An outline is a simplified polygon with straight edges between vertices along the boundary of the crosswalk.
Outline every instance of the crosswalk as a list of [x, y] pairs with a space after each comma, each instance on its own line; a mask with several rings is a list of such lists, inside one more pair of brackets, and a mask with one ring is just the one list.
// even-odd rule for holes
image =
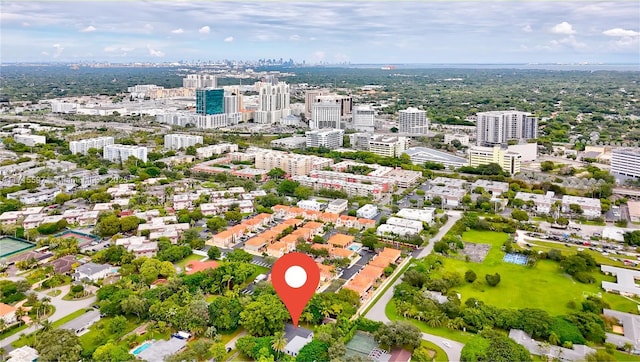
[[252, 264], [268, 268], [270, 268], [273, 266], [269, 264], [262, 261], [254, 260], [252, 260]]
[[241, 292], [241, 294], [248, 295], [253, 295], [253, 290], [245, 289], [244, 288]]

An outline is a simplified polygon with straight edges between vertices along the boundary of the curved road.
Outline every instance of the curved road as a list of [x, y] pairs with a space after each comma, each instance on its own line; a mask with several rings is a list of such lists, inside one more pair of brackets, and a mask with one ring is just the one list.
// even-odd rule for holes
[[[376, 302], [366, 315], [366, 318], [376, 321], [384, 322], [385, 323], [390, 321], [386, 315], [385, 308], [392, 298], [395, 286], [401, 282], [401, 278], [398, 278]], [[427, 341], [434, 343], [441, 348], [447, 353], [449, 361], [455, 362], [460, 361], [462, 348], [464, 344], [431, 334], [422, 333], [422, 338]], [[448, 221], [430, 241], [424, 249], [414, 252], [416, 258], [421, 258], [430, 254], [433, 249], [434, 243], [442, 238], [446, 234], [456, 221], [461, 218], [462, 212], [451, 211], [447, 213], [449, 217]]]

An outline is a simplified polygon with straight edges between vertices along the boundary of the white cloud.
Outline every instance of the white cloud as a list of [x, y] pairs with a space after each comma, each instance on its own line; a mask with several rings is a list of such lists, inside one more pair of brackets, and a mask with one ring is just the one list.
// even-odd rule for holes
[[147, 46], [147, 47], [149, 54], [149, 55], [157, 57], [164, 57], [165, 55], [165, 53], [159, 50], [154, 49], [150, 46]]
[[136, 48], [131, 47], [116, 45], [112, 45], [104, 48], [103, 51], [109, 53], [120, 52], [125, 54], [134, 50]]
[[615, 28], [604, 31], [602, 34], [609, 36], [616, 37], [635, 37], [640, 36], [640, 32], [619, 28]]
[[568, 36], [558, 40], [554, 40], [550, 42], [551, 46], [551, 49], [557, 49], [561, 48], [566, 47], [574, 49], [581, 49], [586, 48], [586, 44], [578, 41], [574, 36], [570, 35], [571, 36]]
[[574, 34], [577, 32], [573, 29], [572, 25], [567, 22], [563, 22], [553, 26], [550, 30], [551, 32], [555, 34], [570, 35]]
[[95, 27], [90, 25], [85, 28], [81, 29], [80, 32], [92, 32], [96, 31], [96, 28]]
[[23, 22], [22, 25], [23, 27], [27, 27], [31, 26], [31, 24], [27, 22]]
[[288, 38], [293, 41], [297, 41], [300, 40], [300, 36], [296, 34], [292, 35]]
[[64, 49], [64, 47], [59, 44], [53, 44], [52, 47], [56, 49], [55, 53], [53, 54], [53, 58], [57, 58], [63, 53]]
[[181, 28], [177, 28], [179, 29], [175, 29], [170, 32], [173, 34], [183, 34], [184, 32], [185, 31]]
[[521, 30], [527, 33], [531, 33], [533, 31], [532, 27], [529, 24], [525, 25], [525, 26], [521, 28]]
[[209, 34], [210, 32], [210, 27], [208, 26], [204, 26], [200, 28], [199, 31], [200, 34]]
[[41, 54], [47, 56], [50, 54], [46, 51], [42, 51]]
[[152, 25], [148, 23], [144, 25], [144, 31], [147, 33], [151, 33], [154, 29], [153, 25]]
[[224, 40], [224, 42], [233, 42], [234, 40], [235, 39], [231, 36], [227, 37]]

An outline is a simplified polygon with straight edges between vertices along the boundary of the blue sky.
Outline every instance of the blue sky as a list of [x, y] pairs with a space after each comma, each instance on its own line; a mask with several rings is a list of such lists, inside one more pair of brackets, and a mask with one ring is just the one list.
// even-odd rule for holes
[[255, 2], [133, 1], [80, 1], [48, 2], [35, 0], [10, 2], [2, 0], [0, 15], [0, 54], [3, 62], [26, 61], [159, 61], [281, 58], [312, 63], [322, 62], [381, 63], [555, 63], [601, 62], [640, 64], [640, 1], [601, 2], [591, 1], [556, 2], [550, 1], [453, 2], [435, 1], [410, 2], [406, 1], [318, 1], [305, 3], [270, 1]]

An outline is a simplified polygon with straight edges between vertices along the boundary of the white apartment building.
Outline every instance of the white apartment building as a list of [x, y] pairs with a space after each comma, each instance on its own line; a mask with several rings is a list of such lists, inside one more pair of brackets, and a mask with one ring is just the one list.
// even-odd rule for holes
[[23, 134], [15, 134], [13, 138], [14, 138], [15, 142], [24, 144], [24, 145], [32, 147], [38, 144], [46, 144], [46, 137], [44, 136], [39, 135]]
[[202, 136], [183, 134], [166, 134], [164, 137], [164, 148], [173, 150], [184, 149], [190, 146], [193, 146], [197, 144], [203, 144], [203, 138]]
[[396, 217], [389, 217], [385, 224], [402, 227], [414, 230], [416, 234], [423, 230], [423, 225], [422, 221], [416, 220], [407, 219]]
[[305, 132], [306, 140], [306, 147], [316, 147], [314, 148], [322, 147], [330, 149], [334, 149], [342, 147], [343, 143], [344, 131], [340, 129], [319, 129]]
[[472, 191], [479, 187], [484, 189], [487, 192], [491, 193], [494, 198], [509, 190], [509, 184], [505, 182], [501, 182], [481, 179], [477, 179], [473, 184], [471, 184], [470, 188]]
[[251, 151], [258, 150], [255, 154], [255, 166], [257, 169], [270, 170], [274, 168], [279, 168], [285, 171], [287, 175], [294, 176], [303, 175], [307, 175], [313, 170], [319, 170], [332, 165], [334, 160], [315, 156], [300, 155], [279, 151], [264, 149], [250, 149]]
[[459, 141], [461, 145], [466, 146], [470, 145], [469, 144], [469, 135], [463, 134], [444, 134], [444, 143], [447, 144], [451, 144], [453, 140], [455, 140]]
[[215, 75], [205, 74], [188, 74], [183, 80], [183, 88], [190, 88], [194, 89], [199, 88], [217, 88], [217, 80]]
[[51, 100], [50, 102], [52, 109], [52, 113], [62, 113], [66, 114], [71, 113], [75, 113], [75, 112], [77, 108], [77, 104], [75, 103], [70, 103], [57, 100]]
[[436, 209], [434, 208], [414, 209], [404, 208], [399, 210], [399, 211], [396, 215], [404, 219], [415, 220], [422, 222], [425, 222], [429, 224], [433, 222]]
[[398, 157], [405, 152], [408, 147], [408, 137], [393, 136], [379, 135], [374, 135], [369, 139], [368, 144], [368, 151], [377, 155], [387, 157]]
[[342, 109], [341, 97], [332, 96], [319, 96], [311, 106], [311, 118], [309, 121], [309, 126], [312, 130], [326, 128], [341, 129]]
[[110, 145], [114, 144], [114, 137], [96, 137], [98, 138], [93, 138], [76, 141], [69, 141], [69, 148], [72, 154], [87, 154], [89, 149], [93, 148], [96, 149], [103, 149], [105, 145]]
[[369, 140], [373, 137], [373, 133], [367, 132], [359, 132], [353, 133], [348, 135], [349, 139], [350, 147], [357, 150], [361, 150], [368, 151], [369, 149]]
[[377, 200], [381, 197], [383, 193], [387, 192], [387, 188], [383, 185], [379, 184], [369, 184], [346, 180], [325, 178], [305, 176], [296, 176], [292, 177], [293, 180], [299, 182], [301, 185], [311, 187], [315, 190], [326, 189], [331, 189], [343, 191], [350, 197], [355, 196], [370, 196]]
[[462, 189], [466, 187], [467, 183], [467, 181], [463, 179], [459, 179], [443, 177], [436, 177], [436, 178], [429, 181], [430, 186], [441, 186], [445, 187], [452, 188]]
[[301, 200], [296, 204], [299, 208], [307, 210], [320, 211], [322, 207], [322, 204], [314, 200]]
[[418, 108], [410, 107], [404, 110], [400, 110], [398, 114], [398, 133], [417, 134], [427, 134], [429, 130], [429, 120], [426, 115], [426, 111], [417, 109]]
[[[432, 186], [429, 190], [425, 192], [425, 200], [432, 201], [436, 197], [440, 197], [442, 201], [442, 207], [443, 205], [455, 207], [459, 206], [461, 202], [463, 197], [467, 194], [467, 191], [463, 189], [449, 187], [443, 186]], [[435, 206], [441, 206], [440, 204]]]
[[254, 113], [254, 122], [262, 124], [271, 124], [279, 122], [284, 117], [289, 116], [291, 112], [290, 107], [290, 86], [284, 82], [273, 82], [256, 82], [254, 86], [258, 94], [258, 108]]
[[486, 165], [492, 163], [499, 164], [503, 171], [509, 173], [510, 175], [514, 175], [520, 172], [522, 156], [518, 153], [513, 152], [501, 147], [499, 144], [492, 147], [486, 147], [478, 146], [472, 147], [468, 150], [469, 154], [469, 165], [473, 167], [477, 167], [481, 165]]
[[229, 143], [223, 143], [219, 144], [202, 147], [196, 148], [196, 156], [199, 158], [208, 158], [214, 155], [219, 155], [225, 153], [238, 152], [238, 145]]
[[566, 195], [562, 196], [562, 211], [566, 213], [570, 212], [570, 205], [575, 204], [579, 205], [583, 211], [583, 215], [588, 218], [596, 218], [601, 216], [601, 203], [599, 199], [582, 197]]
[[611, 164], [611, 168], [610, 170], [613, 175], [620, 179], [633, 178], [640, 178], [640, 149], [636, 148], [617, 148], [612, 150]]
[[551, 208], [554, 202], [554, 192], [548, 192], [545, 194], [537, 194], [521, 192], [518, 192], [514, 198], [524, 201], [525, 203], [529, 201], [533, 202], [535, 208], [536, 214], [548, 214], [551, 212]]
[[358, 209], [356, 212], [356, 216], [360, 218], [372, 219], [377, 215], [378, 215], [379, 211], [377, 206], [373, 204], [366, 204]]
[[340, 214], [348, 209], [348, 201], [344, 199], [335, 199], [329, 203], [325, 211], [328, 212], [338, 214]]
[[106, 145], [103, 149], [103, 158], [115, 162], [125, 161], [131, 156], [132, 156], [143, 161], [143, 162], [147, 162], [147, 148], [142, 146], [125, 145], [119, 144], [114, 144], [112, 145]]
[[476, 145], [481, 146], [500, 144], [504, 144], [511, 140], [525, 140], [537, 138], [538, 130], [537, 118], [532, 117], [530, 113], [517, 111], [493, 111], [489, 112], [479, 112], [477, 115], [476, 128], [477, 132], [476, 139]]
[[180, 112], [175, 112], [160, 114], [156, 116], [156, 122], [183, 127], [193, 127], [197, 129], [214, 129], [223, 128], [232, 125], [238, 124], [241, 117], [239, 118], [238, 113], [232, 114], [227, 114], [203, 115], [191, 112], [178, 111]]
[[359, 105], [353, 108], [352, 117], [352, 128], [358, 131], [367, 132], [374, 132], [375, 126], [375, 111], [371, 105]]

